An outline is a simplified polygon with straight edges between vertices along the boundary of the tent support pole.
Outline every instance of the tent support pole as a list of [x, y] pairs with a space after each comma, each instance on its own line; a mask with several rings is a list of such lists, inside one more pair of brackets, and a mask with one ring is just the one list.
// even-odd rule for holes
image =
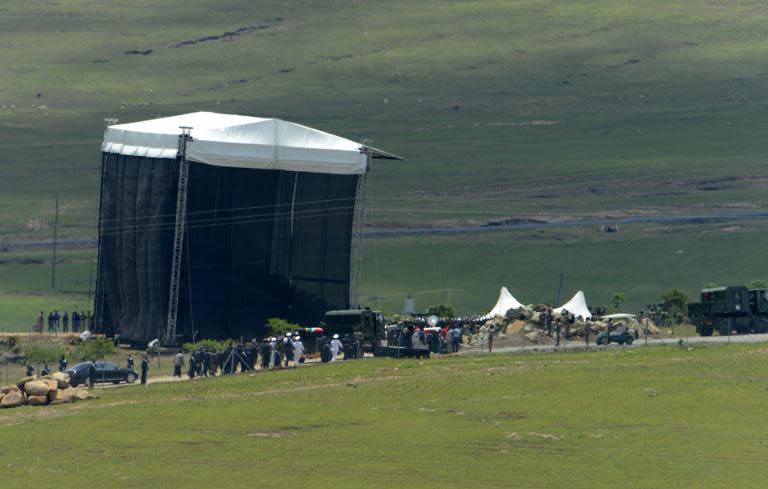
[[179, 127], [183, 131], [179, 136], [177, 158], [179, 162], [179, 170], [174, 238], [167, 321], [164, 341], [164, 345], [172, 345], [176, 343], [176, 334], [180, 280], [186, 220], [186, 208], [188, 184], [189, 164], [186, 158], [186, 145], [191, 139], [191, 127]]
[[[103, 226], [104, 184], [106, 177], [107, 165], [106, 156], [103, 152], [101, 162], [99, 188], [99, 205], [97, 221], [97, 239], [96, 262], [96, 277], [94, 293], [93, 317], [92, 328], [96, 331], [104, 331], [103, 317], [104, 301], [103, 281], [101, 277], [101, 269], [103, 238]], [[109, 126], [119, 123], [118, 118], [105, 118], [104, 121], [105, 126], [104, 131], [105, 135]], [[83, 328], [87, 329], [87, 323]], [[89, 295], [90, 293], [90, 284], [89, 286]]]
[[289, 285], [293, 286], [293, 265], [294, 223], [295, 206], [298, 182], [298, 172], [294, 172], [294, 176], [292, 194], [290, 212], [289, 248], [288, 269], [288, 277]]
[[349, 308], [356, 307], [360, 304], [360, 286], [362, 267], [363, 245], [365, 218], [367, 202], [367, 176], [371, 163], [371, 152], [367, 151], [366, 172], [358, 176], [356, 195], [354, 203], [354, 208], [350, 263], [350, 275]]

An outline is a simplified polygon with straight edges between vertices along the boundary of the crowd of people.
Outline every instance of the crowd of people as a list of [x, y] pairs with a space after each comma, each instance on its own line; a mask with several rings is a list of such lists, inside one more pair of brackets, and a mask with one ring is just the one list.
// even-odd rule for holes
[[34, 333], [42, 333], [47, 320], [47, 332], [55, 334], [62, 333], [75, 333], [93, 329], [94, 321], [94, 317], [89, 310], [80, 312], [74, 311], [70, 314], [65, 311], [62, 316], [57, 310], [48, 313], [47, 318], [43, 310], [40, 312], [33, 326]]
[[[201, 347], [191, 351], [186, 362], [181, 349], [174, 354], [173, 377], [181, 378], [184, 374], [190, 378], [232, 374], [251, 371], [260, 368], [264, 370], [286, 368], [294, 368], [306, 362], [308, 351], [299, 334], [288, 332], [282, 335], [264, 338], [261, 342], [254, 340], [244, 343], [232, 343], [226, 347], [217, 349], [205, 347]], [[317, 342], [322, 363], [336, 362], [341, 358], [347, 360], [362, 358], [362, 351], [359, 341], [351, 336], [334, 334], [332, 338], [318, 337]]]

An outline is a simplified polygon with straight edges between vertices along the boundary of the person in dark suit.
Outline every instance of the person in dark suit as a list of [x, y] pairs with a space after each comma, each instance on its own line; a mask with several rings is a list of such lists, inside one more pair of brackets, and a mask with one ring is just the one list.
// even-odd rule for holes
[[147, 382], [147, 377], [149, 366], [149, 362], [148, 357], [144, 354], [141, 364], [141, 384], [146, 384]]
[[89, 388], [93, 388], [95, 384], [96, 378], [96, 369], [95, 360], [92, 360], [91, 363], [88, 368], [88, 378]]

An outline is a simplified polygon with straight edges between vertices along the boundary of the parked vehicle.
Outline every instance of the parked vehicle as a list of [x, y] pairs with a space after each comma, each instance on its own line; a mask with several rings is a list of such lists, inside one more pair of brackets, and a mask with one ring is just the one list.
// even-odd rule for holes
[[690, 321], [695, 324], [697, 333], [703, 336], [711, 336], [715, 330], [722, 336], [728, 335], [735, 331], [737, 334], [768, 333], [768, 289], [749, 289], [744, 286], [729, 286], [701, 289], [701, 302], [688, 304], [688, 313]]
[[637, 333], [635, 329], [631, 328], [619, 327], [618, 329], [611, 331], [602, 331], [596, 336], [596, 345], [607, 345], [611, 343], [617, 343], [620, 345], [626, 344], [631, 345], [637, 337]]
[[[96, 375], [95, 378], [95, 383], [109, 383], [118, 384], [121, 382], [133, 383], [138, 379], [138, 374], [134, 369], [122, 368], [112, 363], [106, 362], [95, 362]], [[70, 377], [70, 384], [74, 387], [88, 383], [89, 368], [92, 362], [79, 363], [65, 371]]]

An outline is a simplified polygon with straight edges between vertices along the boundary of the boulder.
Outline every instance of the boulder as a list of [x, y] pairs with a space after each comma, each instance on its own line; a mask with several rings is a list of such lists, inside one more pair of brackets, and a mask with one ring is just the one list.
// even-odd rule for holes
[[44, 380], [44, 381], [50, 390], [56, 390], [60, 387], [58, 387], [58, 383], [56, 380], [50, 379]]
[[37, 377], [35, 376], [29, 376], [21, 379], [16, 385], [20, 388], [18, 389], [22, 389], [25, 384], [31, 381], [33, 381], [37, 379]]
[[78, 400], [75, 389], [70, 387], [57, 392], [60, 392], [61, 401], [65, 403], [69, 403], [74, 402]]
[[24, 384], [24, 392], [29, 396], [47, 396], [48, 392], [51, 390], [48, 384], [44, 381], [31, 381]]
[[[650, 335], [657, 335], [661, 334], [661, 330], [655, 325], [653, 321], [647, 318], [643, 320], [643, 325], [647, 328], [649, 336]], [[642, 327], [641, 326], [640, 331], [642, 331]]]
[[505, 331], [507, 335], [511, 335], [518, 332], [525, 326], [525, 322], [520, 320], [517, 320], [512, 322], [507, 326]]
[[29, 396], [27, 400], [28, 405], [32, 406], [36, 406], [47, 405], [48, 401], [48, 399], [47, 395], [45, 396]]
[[8, 385], [0, 388], [0, 393], [1, 391], [4, 395], [10, 392], [20, 392], [20, 390], [18, 386], [14, 385]]
[[519, 309], [508, 309], [510, 310], [506, 311], [505, 318], [506, 320], [511, 321], [517, 320], [521, 318], [521, 310]]
[[84, 389], [74, 389], [74, 394], [77, 400], [85, 400], [89, 399], [90, 395], [88, 391]]
[[521, 312], [522, 319], [523, 317], [525, 320], [529, 320], [533, 317], [534, 313], [535, 312], [531, 309], [526, 307], [526, 308], [521, 309], [520, 314]]
[[0, 408], [13, 408], [18, 407], [22, 405], [24, 399], [21, 392], [10, 392], [5, 394], [0, 402]]
[[1, 403], [2, 399], [5, 395], [4, 393], [0, 392], [0, 401]]
[[52, 378], [56, 381], [58, 385], [58, 389], [65, 389], [69, 386], [70, 378], [68, 374], [61, 372], [57, 372], [53, 374]]
[[535, 330], [530, 332], [525, 335], [528, 340], [535, 343], [538, 343], [541, 336], [541, 331]]

